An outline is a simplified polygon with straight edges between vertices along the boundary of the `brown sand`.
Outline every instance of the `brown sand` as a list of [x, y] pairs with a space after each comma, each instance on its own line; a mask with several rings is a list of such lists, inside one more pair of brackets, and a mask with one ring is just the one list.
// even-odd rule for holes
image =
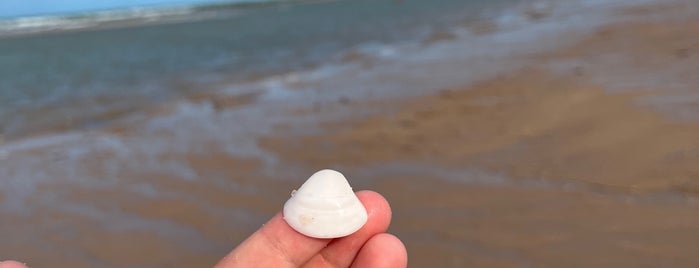
[[[382, 105], [401, 105], [402, 111], [393, 114], [328, 125], [326, 134], [305, 136], [277, 136], [261, 138], [260, 145], [277, 152], [287, 161], [314, 169], [330, 166], [349, 171], [373, 170], [377, 175], [363, 185], [381, 192], [387, 196], [395, 211], [393, 231], [406, 241], [413, 267], [570, 267], [696, 267], [699, 263], [699, 218], [697, 203], [699, 180], [699, 124], [681, 120], [639, 101], [694, 91], [699, 83], [699, 21], [637, 22], [606, 26], [575, 46], [533, 57], [531, 67], [468, 87], [448, 89], [437, 95], [406, 101], [391, 101]], [[437, 173], [413, 174], [380, 168], [396, 163], [463, 172], [463, 180]], [[469, 182], [468, 172], [472, 170], [507, 179], [503, 182]], [[580, 61], [574, 68], [551, 71], [542, 66], [570, 60]], [[671, 78], [683, 87], [663, 87], [663, 78]], [[622, 80], [635, 76], [641, 82], [629, 84]], [[608, 61], [610, 55], [616, 55], [621, 61]], [[673, 10], [665, 4], [658, 9]], [[644, 12], [640, 10], [624, 10], [620, 12]]]
[[[204, 267], [211, 266], [276, 212], [296, 183], [284, 180], [264, 178], [255, 172], [261, 167], [258, 160], [233, 158], [212, 148], [204, 155], [195, 154], [163, 155], [162, 159], [187, 161], [202, 179], [194, 181], [160, 174], [136, 173], [125, 171], [120, 176], [119, 185], [108, 188], [96, 188], [60, 183], [43, 183], [36, 192], [49, 194], [66, 204], [87, 204], [103, 213], [100, 222], [93, 216], [63, 210], [59, 211], [31, 198], [27, 206], [34, 208], [30, 214], [3, 214], [0, 230], [14, 230], [2, 237], [10, 241], [25, 241], [26, 245], [0, 243], [0, 251], [3, 255], [28, 262], [33, 267], [50, 267], [60, 261], [60, 267]], [[124, 220], [131, 215], [145, 219], [167, 222], [196, 232], [196, 239], [179, 238], [146, 231], [141, 227], [134, 229], [129, 227]], [[154, 198], [133, 190], [133, 185], [155, 185], [160, 196]], [[112, 159], [108, 154], [91, 160], [95, 163], [85, 163], [86, 166], [95, 168], [95, 174], [100, 174], [99, 164]], [[118, 223], [110, 225], [101, 220], [113, 218]], [[235, 182], [236, 187], [232, 188], [222, 180]], [[239, 216], [232, 217], [226, 212], [237, 212]]]
[[[399, 110], [376, 117], [327, 124], [325, 134], [291, 136], [288, 126], [279, 126], [277, 134], [260, 138], [260, 146], [278, 155], [283, 164], [308, 174], [318, 168], [337, 167], [352, 179], [356, 189], [373, 189], [385, 195], [394, 209], [392, 230], [408, 245], [411, 267], [699, 267], [699, 165], [699, 125], [694, 121], [676, 117], [664, 107], [645, 104], [644, 100], [696, 92], [699, 76], [699, 23], [695, 20], [627, 22], [603, 27], [575, 46], [530, 57], [531, 66], [475, 85], [446, 89], [436, 95], [413, 99], [383, 102], [341, 101], [342, 105], [357, 108], [380, 105]], [[214, 263], [274, 213], [301, 179], [266, 178], [261, 160], [233, 158], [212, 144], [205, 154], [169, 154], [159, 158], [189, 163], [200, 180], [193, 181], [168, 175], [119, 171], [120, 183], [109, 190], [54, 183], [43, 183], [33, 200], [49, 194], [69, 204], [89, 203], [107, 217], [119, 218], [129, 215], [168, 222], [195, 232], [196, 239], [167, 237], [159, 233], [104, 225], [91, 216], [56, 209], [30, 199], [31, 214], [3, 215], [0, 230], [13, 230], [2, 238], [20, 243], [0, 245], [1, 255], [23, 260], [36, 267], [207, 267]], [[193, 96], [198, 101], [210, 101], [218, 110], [248, 104], [258, 96], [251, 94], [221, 99], [219, 95]], [[685, 10], [684, 5], [663, 5], [623, 10], [619, 12], [643, 15]], [[98, 179], [102, 162], [115, 161], [111, 155], [100, 155], [83, 164]], [[152, 185], [158, 189], [158, 199], [132, 189], [139, 185]], [[498, 30], [486, 25], [482, 34]], [[545, 19], [545, 14], [531, 14], [536, 19]], [[571, 62], [566, 68], [548, 68]], [[688, 100], [683, 106], [699, 105]], [[304, 111], [293, 111], [298, 116], [304, 116]]]
[[[577, 85], [573, 76], [555, 76], [536, 70], [524, 70], [511, 76], [480, 84], [466, 90], [447, 90], [436, 96], [408, 102], [404, 111], [397, 114], [352, 123], [351, 127], [332, 126], [331, 129], [344, 129], [330, 135], [308, 136], [295, 138], [304, 141], [299, 143], [277, 138], [262, 140], [265, 146], [294, 156], [288, 158], [321, 166], [330, 166], [337, 163], [354, 166], [393, 161], [416, 162], [457, 167], [472, 166], [495, 172], [503, 172], [514, 178], [538, 178], [575, 181], [613, 186], [630, 187], [640, 190], [667, 187], [688, 183], [699, 183], [697, 162], [699, 155], [686, 153], [699, 150], [699, 126], [669, 121], [661, 115], [633, 103], [634, 96], [654, 94], [652, 92], [607, 94], [600, 87]], [[318, 153], [329, 148], [336, 152], [330, 155]]]

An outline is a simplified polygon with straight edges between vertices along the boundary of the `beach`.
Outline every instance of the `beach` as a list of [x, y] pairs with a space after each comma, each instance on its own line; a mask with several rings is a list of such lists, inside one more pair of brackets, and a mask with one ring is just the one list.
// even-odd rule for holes
[[[695, 212], [697, 204], [699, 130], [695, 92], [699, 77], [693, 73], [699, 62], [689, 51], [696, 51], [699, 28], [696, 20], [647, 20], [642, 19], [598, 27], [577, 44], [553, 51], [530, 55], [531, 63], [518, 70], [471, 86], [448, 88], [429, 96], [379, 105], [399, 105], [398, 112], [327, 126], [328, 132], [316, 135], [264, 139], [262, 145], [285, 156], [286, 161], [295, 161], [311, 167], [336, 166], [351, 170], [371, 170], [366, 187], [384, 193], [392, 203], [395, 213], [393, 231], [405, 239], [413, 267], [439, 266], [450, 267], [550, 267], [572, 266], [631, 267], [654, 266], [692, 267], [699, 262], [693, 253], [697, 250], [699, 219]], [[683, 6], [659, 5], [619, 11], [659, 15]]]
[[212, 265], [282, 208], [290, 193], [315, 171], [329, 167], [343, 172], [355, 190], [374, 190], [385, 196], [394, 211], [390, 230], [408, 246], [409, 267], [697, 267], [699, 258], [699, 105], [699, 5], [687, 0], [601, 3], [597, 1], [533, 1], [510, 5], [494, 19], [451, 20], [418, 37], [417, 42], [362, 43], [329, 58], [324, 64], [311, 64], [288, 71], [273, 70], [240, 78], [217, 78], [214, 89], [177, 95], [166, 100], [123, 99], [115, 109], [88, 115], [90, 124], [65, 122], [27, 124], [0, 144], [0, 173], [7, 178], [0, 193], [1, 257], [24, 260], [32, 267], [195, 267]]

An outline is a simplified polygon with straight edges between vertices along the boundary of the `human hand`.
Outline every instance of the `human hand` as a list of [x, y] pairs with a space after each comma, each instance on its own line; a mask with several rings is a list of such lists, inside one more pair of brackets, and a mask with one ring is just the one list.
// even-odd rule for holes
[[27, 268], [27, 266], [22, 263], [15, 261], [7, 260], [9, 261], [4, 261], [0, 262], [0, 268]]
[[[390, 224], [391, 216], [391, 210], [389, 204], [380, 194], [370, 191], [361, 191], [356, 194], [367, 210], [368, 219], [365, 225], [358, 231], [348, 236], [334, 239], [321, 239], [308, 237], [299, 233], [291, 228], [284, 220], [281, 213], [278, 213], [269, 221], [220, 261], [215, 267], [220, 268], [245, 267], [380, 267], [407, 267], [407, 253], [404, 245], [398, 238], [385, 232]], [[28, 268], [24, 264], [14, 261], [4, 261], [0, 263], [0, 268]]]
[[407, 267], [407, 252], [402, 242], [395, 236], [385, 233], [390, 223], [391, 217], [391, 210], [387, 201], [378, 193], [371, 191], [361, 191], [356, 194], [367, 210], [368, 219], [365, 225], [358, 231], [348, 236], [334, 239], [321, 239], [308, 237], [292, 229], [284, 220], [281, 211], [226, 256], [217, 264], [215, 268], [250, 267]]

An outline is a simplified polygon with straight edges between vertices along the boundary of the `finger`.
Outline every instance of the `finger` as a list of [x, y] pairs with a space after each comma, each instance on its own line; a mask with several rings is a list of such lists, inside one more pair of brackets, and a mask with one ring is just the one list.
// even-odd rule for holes
[[298, 267], [304, 263], [328, 244], [332, 239], [322, 239], [312, 238], [299, 233], [294, 230], [284, 221], [281, 213], [277, 213], [276, 215], [237, 247], [215, 266], [219, 268], [230, 267], [249, 267], [254, 264], [255, 267]]
[[364, 244], [372, 237], [377, 234], [385, 232], [388, 228], [391, 220], [391, 209], [384, 197], [377, 193], [372, 191], [362, 191], [357, 193], [358, 198], [361, 200], [367, 210], [368, 216], [367, 223], [358, 231], [348, 236], [336, 239], [331, 242], [308, 262], [304, 267], [349, 267]]
[[396, 237], [390, 234], [382, 233], [371, 238], [361, 249], [351, 267], [365, 267], [388, 268], [402, 268], [407, 267], [407, 252], [403, 243]]
[[[233, 267], [246, 267], [252, 265], [256, 267], [298, 267], [307, 262], [329, 244], [332, 239], [324, 239], [312, 238], [299, 233], [291, 228], [284, 220], [281, 213], [277, 213], [274, 217], [253, 234], [219, 262], [216, 267], [222, 268]], [[381, 205], [386, 200], [378, 194], [370, 192], [361, 192], [357, 195], [368, 211], [375, 210], [374, 206]], [[382, 219], [379, 217], [370, 217], [366, 225], [374, 225], [373, 221]], [[377, 202], [376, 197], [379, 197], [382, 202]]]
[[0, 268], [26, 268], [28, 267], [24, 264], [16, 261], [11, 261], [11, 260], [9, 261], [4, 261], [0, 262]]

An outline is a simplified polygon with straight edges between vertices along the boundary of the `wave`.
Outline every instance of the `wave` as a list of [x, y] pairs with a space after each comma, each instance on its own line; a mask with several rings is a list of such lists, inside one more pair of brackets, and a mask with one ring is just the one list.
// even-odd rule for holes
[[161, 7], [134, 7], [123, 9], [99, 11], [84, 13], [20, 17], [7, 19], [0, 19], [0, 36], [32, 34], [48, 32], [85, 29], [136, 26], [149, 24], [185, 21], [229, 15], [233, 11], [237, 9], [263, 5], [296, 2], [302, 2], [298, 0], [238, 0], [240, 1], [209, 4], [185, 5]]

